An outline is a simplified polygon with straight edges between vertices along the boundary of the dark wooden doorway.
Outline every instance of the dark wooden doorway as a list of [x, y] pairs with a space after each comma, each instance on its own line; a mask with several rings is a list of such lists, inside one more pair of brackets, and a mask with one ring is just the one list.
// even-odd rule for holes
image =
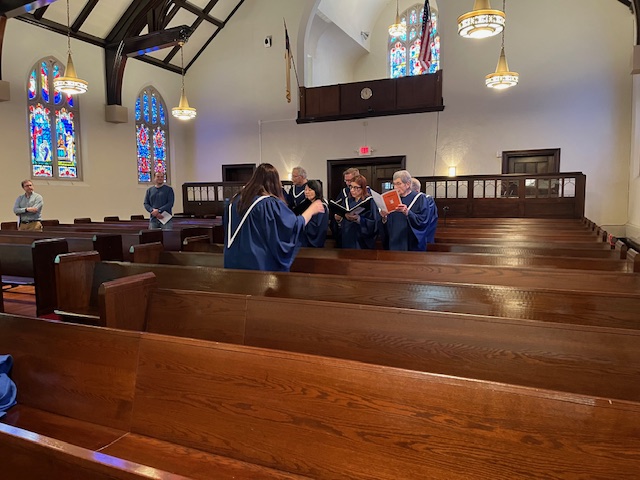
[[236, 164], [232, 165], [222, 165], [222, 178], [224, 182], [248, 182], [253, 174], [256, 168], [256, 164]]
[[359, 169], [361, 174], [365, 176], [370, 187], [378, 192], [382, 191], [382, 183], [391, 181], [394, 172], [405, 169], [406, 160], [406, 156], [389, 156], [387, 157], [361, 157], [332, 160], [327, 160], [327, 174], [329, 199], [335, 199], [344, 186], [343, 175], [344, 170], [353, 167]]
[[555, 149], [526, 150], [512, 151], [502, 151], [502, 174], [514, 173], [519, 174], [534, 174], [559, 173], [560, 163], [560, 148]]

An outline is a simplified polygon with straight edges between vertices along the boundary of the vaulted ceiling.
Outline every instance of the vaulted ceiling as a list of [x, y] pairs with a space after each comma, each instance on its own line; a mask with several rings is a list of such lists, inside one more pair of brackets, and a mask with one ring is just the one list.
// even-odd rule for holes
[[[180, 43], [184, 43], [183, 51], [185, 71], [193, 64], [211, 41], [219, 34], [245, 0], [69, 0], [69, 20], [71, 37], [102, 47], [105, 51], [107, 83], [107, 104], [120, 104], [121, 85], [127, 58], [132, 57], [177, 73], [181, 73], [180, 58]], [[64, 35], [68, 33], [66, 0], [0, 0], [0, 27], [9, 19], [17, 19]], [[1, 35], [5, 28], [0, 29]]]

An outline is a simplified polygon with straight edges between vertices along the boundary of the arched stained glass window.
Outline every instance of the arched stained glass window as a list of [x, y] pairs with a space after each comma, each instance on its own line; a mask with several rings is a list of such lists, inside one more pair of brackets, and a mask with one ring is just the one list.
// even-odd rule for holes
[[431, 50], [431, 60], [425, 70], [418, 59], [421, 46], [422, 21], [424, 5], [416, 4], [401, 13], [401, 22], [406, 25], [406, 34], [398, 37], [390, 37], [388, 45], [389, 78], [397, 78], [407, 76], [419, 75], [427, 73], [434, 73], [440, 69], [440, 40], [438, 26], [438, 12], [431, 4], [431, 14], [432, 30], [428, 40]]
[[150, 86], [142, 90], [137, 97], [135, 107], [136, 138], [137, 150], [137, 169], [138, 183], [151, 183], [156, 172], [160, 171], [165, 174], [165, 181], [169, 182], [169, 172], [168, 168], [169, 162], [168, 121], [166, 114], [166, 104], [157, 90]]
[[27, 80], [28, 119], [31, 169], [33, 178], [69, 179], [76, 180], [81, 178], [80, 163], [79, 107], [77, 101], [73, 96], [62, 93], [53, 89], [53, 80], [64, 74], [64, 66], [52, 56], [40, 60], [33, 66]]

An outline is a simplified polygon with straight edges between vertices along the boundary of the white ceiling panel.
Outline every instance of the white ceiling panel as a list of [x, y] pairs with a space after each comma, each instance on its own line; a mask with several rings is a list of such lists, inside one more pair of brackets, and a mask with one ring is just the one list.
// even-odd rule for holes
[[210, 13], [211, 16], [222, 21], [225, 21], [238, 4], [238, 0], [220, 0], [213, 8]]
[[183, 25], [191, 26], [197, 19], [198, 17], [192, 13], [182, 8], [173, 18], [168, 24], [167, 28], [171, 28]]
[[[218, 27], [208, 22], [203, 22], [191, 36], [188, 41], [184, 46], [184, 55], [185, 67], [190, 63], [204, 45], [218, 29]], [[177, 63], [171, 62], [179, 66], [179, 56], [176, 56]]]
[[100, 1], [94, 8], [82, 27], [82, 31], [100, 38], [105, 38], [111, 31], [115, 25], [125, 12], [131, 3], [131, 0], [109, 0], [109, 2]]

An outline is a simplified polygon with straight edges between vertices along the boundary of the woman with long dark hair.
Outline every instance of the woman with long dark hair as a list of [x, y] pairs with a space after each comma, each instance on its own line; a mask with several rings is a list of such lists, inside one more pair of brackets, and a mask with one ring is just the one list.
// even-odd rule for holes
[[324, 206], [321, 201], [314, 201], [300, 216], [296, 216], [288, 207], [282, 195], [282, 187], [278, 171], [270, 164], [264, 163], [259, 165], [251, 178], [240, 193], [232, 199], [224, 214], [225, 237], [224, 260], [225, 268], [273, 271], [289, 271], [291, 265], [299, 247], [299, 239], [305, 226], [315, 214], [324, 212]]
[[321, 183], [317, 180], [308, 180], [304, 190], [304, 195], [307, 202], [313, 202], [319, 199], [323, 204], [324, 208], [323, 212], [313, 216], [304, 229], [300, 242], [302, 247], [309, 247], [320, 248], [324, 247], [327, 234], [329, 217], [326, 202], [324, 202]]

